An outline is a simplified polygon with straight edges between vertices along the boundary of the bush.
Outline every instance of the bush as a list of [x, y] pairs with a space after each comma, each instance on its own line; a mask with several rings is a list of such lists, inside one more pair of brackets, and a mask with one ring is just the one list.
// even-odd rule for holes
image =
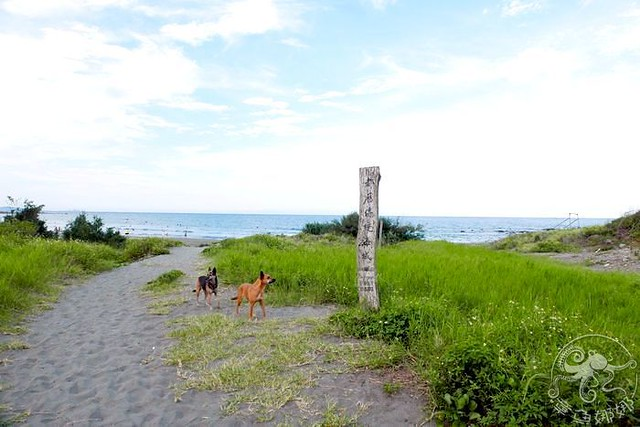
[[401, 225], [398, 218], [394, 221], [382, 216], [381, 220], [382, 224], [382, 236], [383, 244], [395, 244], [403, 241], [416, 240], [420, 240], [424, 238], [424, 233], [422, 225], [415, 226], [411, 225]]
[[[317, 235], [331, 234], [345, 235], [353, 237], [357, 237], [359, 221], [359, 215], [355, 212], [342, 217], [340, 221], [336, 220], [328, 223], [309, 223], [304, 226], [302, 233]], [[420, 240], [425, 236], [421, 225], [416, 226], [410, 225], [401, 225], [399, 219], [393, 220], [385, 217], [381, 217], [380, 222], [382, 229], [382, 244], [393, 244], [410, 240]]]
[[[36, 236], [48, 238], [57, 237], [57, 233], [47, 229], [45, 222], [38, 217], [45, 205], [35, 205], [33, 201], [25, 200], [23, 207], [12, 209], [10, 215], [5, 215], [4, 220], [5, 226], [3, 226], [5, 233], [9, 228], [13, 227], [13, 232], [24, 235], [26, 233], [33, 233], [32, 236]], [[8, 197], [9, 201], [15, 205], [15, 201], [12, 197]], [[32, 224], [33, 226], [27, 225]]]
[[121, 235], [118, 231], [114, 231], [112, 227], [107, 228], [106, 232], [102, 230], [103, 220], [95, 215], [92, 222], [88, 220], [85, 213], [81, 213], [71, 222], [66, 227], [62, 234], [64, 240], [77, 240], [89, 242], [104, 243], [119, 248], [123, 247], [126, 241], [126, 237]]
[[303, 228], [302, 233], [313, 235], [320, 235], [332, 233], [334, 231], [335, 225], [332, 223], [324, 223], [314, 222], [312, 223], [307, 223]]

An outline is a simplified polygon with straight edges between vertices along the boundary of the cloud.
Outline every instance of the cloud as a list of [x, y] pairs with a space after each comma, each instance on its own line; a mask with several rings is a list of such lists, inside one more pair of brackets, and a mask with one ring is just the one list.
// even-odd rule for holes
[[280, 3], [275, 0], [240, 0], [228, 4], [214, 11], [215, 19], [208, 21], [195, 21], [184, 24], [168, 24], [161, 27], [161, 32], [164, 36], [193, 45], [197, 45], [217, 37], [230, 40], [236, 37], [266, 33], [272, 31], [276, 31], [295, 26], [296, 22], [294, 8], [288, 3]]
[[1, 7], [8, 12], [13, 14], [31, 17], [41, 17], [54, 14], [83, 13], [89, 11], [111, 7], [126, 7], [134, 2], [131, 0], [48, 0], [44, 1], [40, 0], [5, 0]]
[[300, 102], [312, 102], [325, 100], [339, 98], [343, 97], [347, 95], [345, 92], [335, 91], [328, 91], [317, 95], [313, 95], [305, 94], [300, 97]]
[[503, 2], [502, 13], [503, 16], [511, 17], [520, 15], [541, 10], [544, 6], [545, 1], [543, 0], [526, 1], [520, 0], [506, 0]]
[[0, 69], [0, 111], [4, 122], [0, 129], [0, 139], [16, 144], [33, 144], [37, 147], [46, 144], [60, 144], [61, 148], [103, 141], [129, 141], [147, 134], [150, 128], [175, 126], [165, 120], [150, 115], [144, 108], [155, 102], [178, 102], [193, 93], [200, 81], [199, 67], [179, 50], [159, 45], [150, 40], [143, 40], [126, 47], [114, 43], [107, 34], [95, 27], [76, 25], [68, 28], [48, 28], [30, 37], [0, 34], [0, 49], [3, 53], [3, 65]]
[[368, 3], [373, 7], [378, 10], [382, 10], [386, 9], [387, 6], [395, 4], [398, 0], [367, 0]]
[[276, 101], [271, 98], [265, 97], [251, 97], [253, 98], [248, 98], [243, 101], [244, 104], [255, 106], [262, 106], [279, 109], [284, 109], [288, 107], [288, 103], [283, 101]]
[[160, 102], [159, 104], [165, 107], [178, 109], [190, 111], [199, 111], [222, 112], [228, 111], [231, 108], [227, 105], [217, 105], [199, 101], [184, 97], [186, 98], [178, 98], [171, 100]]
[[635, 54], [640, 53], [640, 8], [635, 8], [627, 11], [622, 14], [622, 20], [615, 24], [610, 24], [602, 27], [597, 30], [595, 35], [597, 44], [601, 51], [608, 55], [619, 55], [628, 53]]
[[298, 39], [291, 37], [289, 38], [283, 39], [282, 38], [281, 43], [288, 46], [298, 48], [309, 48], [309, 46]]

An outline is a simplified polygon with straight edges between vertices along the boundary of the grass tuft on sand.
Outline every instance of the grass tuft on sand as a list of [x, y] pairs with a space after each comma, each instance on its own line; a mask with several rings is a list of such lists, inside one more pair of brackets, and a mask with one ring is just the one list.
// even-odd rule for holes
[[338, 331], [324, 319], [274, 319], [258, 322], [251, 322], [218, 314], [182, 318], [171, 322], [176, 329], [169, 335], [177, 340], [177, 344], [164, 355], [166, 363], [177, 367], [183, 381], [175, 386], [176, 400], [188, 389], [221, 391], [229, 394], [222, 408], [228, 415], [240, 411], [254, 414], [261, 423], [272, 420], [276, 412], [288, 403], [302, 399], [303, 390], [314, 385], [320, 374], [330, 372], [354, 372], [360, 369], [396, 365], [404, 356], [404, 350], [399, 346], [385, 344], [377, 340], [343, 341], [329, 339]]

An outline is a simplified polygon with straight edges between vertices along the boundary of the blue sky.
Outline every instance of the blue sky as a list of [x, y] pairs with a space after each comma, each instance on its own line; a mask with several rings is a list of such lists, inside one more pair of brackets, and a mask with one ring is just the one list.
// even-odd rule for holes
[[300, 0], [166, 1], [124, 0], [0, 0], [0, 196], [32, 200], [52, 210], [200, 212], [312, 213], [345, 214], [358, 209], [358, 168], [375, 165], [381, 167], [380, 206], [382, 215], [469, 216], [551, 216], [616, 217], [640, 206], [637, 193], [638, 119], [640, 92], [640, 2], [616, 0], [495, 0], [491, 1], [363, 0], [323, 1]]

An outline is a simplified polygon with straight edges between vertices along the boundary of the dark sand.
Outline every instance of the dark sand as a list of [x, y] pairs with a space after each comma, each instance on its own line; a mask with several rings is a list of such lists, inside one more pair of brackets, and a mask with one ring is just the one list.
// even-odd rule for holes
[[[240, 413], [232, 416], [223, 416], [219, 407], [227, 395], [215, 392], [187, 392], [178, 403], [170, 387], [179, 381], [175, 367], [163, 365], [162, 354], [173, 344], [167, 337], [169, 330], [165, 323], [168, 318], [189, 314], [209, 313], [205, 305], [195, 306], [191, 283], [206, 270], [205, 260], [199, 255], [206, 241], [186, 240], [187, 246], [173, 248], [170, 254], [148, 259], [95, 276], [77, 285], [70, 286], [51, 310], [45, 312], [28, 322], [29, 333], [19, 337], [1, 337], [3, 341], [18, 339], [29, 344], [30, 349], [4, 352], [1, 357], [4, 363], [0, 364], [0, 401], [5, 407], [0, 414], [3, 419], [25, 412], [30, 413], [25, 425], [82, 426], [157, 426], [190, 425], [241, 426], [258, 424], [251, 416]], [[331, 396], [336, 403], [354, 414], [359, 412], [358, 425], [377, 426], [424, 425], [423, 407], [426, 403], [424, 396], [406, 387], [394, 395], [384, 394], [382, 373], [366, 371], [341, 375], [326, 375], [309, 394], [316, 396]], [[139, 293], [140, 287], [172, 268], [187, 273], [184, 292], [191, 302], [175, 309], [170, 316], [157, 316], [148, 313], [145, 299]], [[325, 316], [331, 311], [330, 307], [275, 308], [267, 307], [269, 317]], [[270, 422], [261, 425], [274, 425], [283, 420], [290, 425], [308, 425], [312, 423], [307, 416], [298, 416], [295, 404], [289, 404]], [[228, 300], [234, 289], [221, 289], [222, 312], [232, 316], [233, 304]]]

